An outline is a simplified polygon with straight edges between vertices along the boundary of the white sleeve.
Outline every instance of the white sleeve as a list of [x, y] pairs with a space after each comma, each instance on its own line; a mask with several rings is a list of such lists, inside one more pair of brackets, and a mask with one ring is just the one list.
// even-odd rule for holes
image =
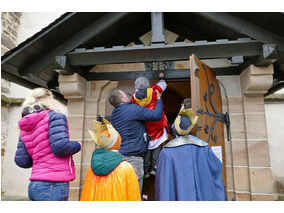
[[162, 79], [156, 84], [162, 88], [162, 92], [163, 91], [166, 89], [167, 85], [165, 81], [165, 80]]

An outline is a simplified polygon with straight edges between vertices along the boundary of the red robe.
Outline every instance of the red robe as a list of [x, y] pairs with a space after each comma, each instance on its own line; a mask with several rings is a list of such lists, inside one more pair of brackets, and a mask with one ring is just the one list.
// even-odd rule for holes
[[[166, 117], [163, 110], [163, 112], [162, 119], [159, 121], [147, 121], [145, 122], [147, 134], [150, 136], [151, 136], [151, 140], [155, 140], [159, 138], [163, 135], [164, 131], [163, 132], [164, 126], [169, 134], [169, 131]], [[158, 90], [161, 94], [163, 90], [161, 87], [155, 84], [148, 88], [147, 91], [147, 96], [143, 101], [144, 104], [141, 103], [142, 100], [139, 100], [139, 99], [135, 97], [135, 93], [132, 94], [132, 98], [131, 99], [132, 103], [151, 109], [155, 109], [156, 104], [157, 100], [157, 94], [156, 90]]]

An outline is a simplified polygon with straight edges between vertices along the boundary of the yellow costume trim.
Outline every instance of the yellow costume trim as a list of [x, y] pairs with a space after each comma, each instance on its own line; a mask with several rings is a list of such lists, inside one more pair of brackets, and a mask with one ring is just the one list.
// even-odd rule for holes
[[[95, 132], [91, 130], [88, 130], [89, 133], [92, 138], [99, 147], [105, 149], [109, 149], [109, 148], [114, 146], [115, 142], [116, 143], [119, 136], [118, 133], [113, 127], [110, 122], [105, 119], [103, 119], [103, 120], [105, 124], [102, 124], [102, 123], [95, 120], [93, 122]], [[104, 133], [108, 132], [107, 133], [107, 134]]]
[[149, 105], [152, 100], [152, 95], [153, 89], [151, 88], [147, 88], [147, 97], [143, 99], [140, 99], [136, 98], [136, 97], [135, 95], [135, 99], [140, 106], [144, 107], [148, 105]]
[[[182, 108], [179, 113], [177, 117], [174, 122], [175, 128], [180, 135], [185, 135], [189, 134], [189, 133], [196, 123], [198, 119], [198, 116], [195, 116], [193, 119], [193, 113], [192, 108], [184, 110], [183, 108]], [[190, 120], [192, 124], [185, 130], [181, 129], [179, 125], [180, 124], [181, 116], [182, 115], [183, 115], [187, 116]]]

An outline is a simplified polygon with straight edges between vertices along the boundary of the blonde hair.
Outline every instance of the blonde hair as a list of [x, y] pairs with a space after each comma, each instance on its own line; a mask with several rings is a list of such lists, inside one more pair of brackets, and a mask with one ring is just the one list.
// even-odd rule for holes
[[41, 107], [45, 107], [56, 112], [64, 114], [67, 116], [68, 112], [67, 113], [67, 108], [62, 104], [60, 102], [53, 98], [53, 96], [52, 92], [44, 88], [36, 88], [31, 91], [31, 92], [26, 98], [22, 105], [23, 108], [28, 107], [30, 107], [30, 112], [34, 112], [35, 111], [34, 107], [35, 105], [39, 105]]

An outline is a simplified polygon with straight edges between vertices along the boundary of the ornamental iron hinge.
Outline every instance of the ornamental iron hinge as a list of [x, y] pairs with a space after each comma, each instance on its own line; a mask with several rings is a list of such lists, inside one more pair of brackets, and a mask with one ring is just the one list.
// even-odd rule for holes
[[[210, 135], [209, 136], [207, 142], [208, 144], [211, 138], [213, 142], [217, 143], [218, 137], [219, 136], [213, 136], [213, 132], [217, 121], [220, 121], [226, 124], [227, 134], [227, 139], [229, 142], [230, 138], [230, 121], [229, 114], [226, 112], [225, 114], [216, 110], [211, 98], [214, 93], [214, 85], [213, 83], [209, 84], [209, 80], [208, 75], [206, 69], [206, 68], [203, 63], [202, 65], [203, 69], [205, 72], [207, 80], [208, 92], [204, 92], [203, 94], [203, 98], [205, 102], [206, 111], [202, 110], [204, 109], [199, 109], [197, 112], [201, 114], [201, 115], [206, 114], [206, 117], [204, 129], [205, 133]], [[210, 129], [209, 130], [208, 121], [209, 116], [215, 118]], [[213, 110], [213, 112], [210, 112], [208, 108], [208, 100], [210, 104], [210, 105]]]

